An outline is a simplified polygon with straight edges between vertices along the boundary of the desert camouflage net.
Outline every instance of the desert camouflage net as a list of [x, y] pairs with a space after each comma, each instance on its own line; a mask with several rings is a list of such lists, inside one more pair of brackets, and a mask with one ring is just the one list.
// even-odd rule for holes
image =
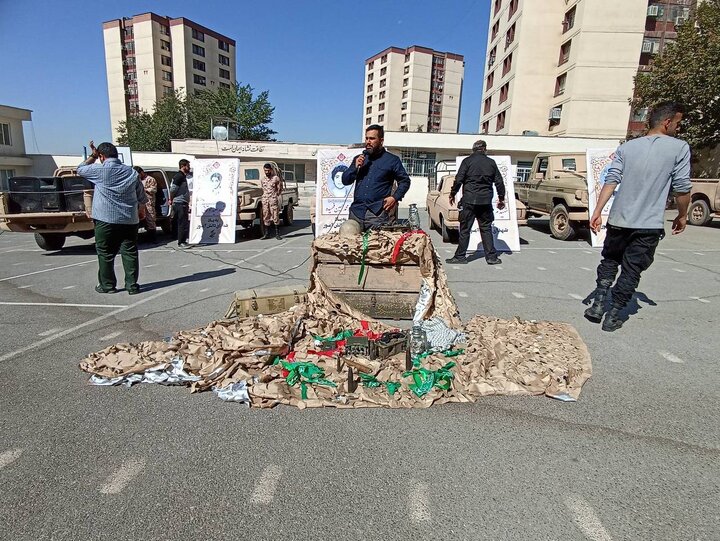
[[[300, 407], [427, 407], [435, 403], [475, 401], [478, 397], [490, 395], [540, 395], [577, 399], [585, 382], [591, 375], [590, 355], [584, 343], [573, 327], [565, 323], [504, 320], [477, 315], [463, 327], [443, 269], [428, 237], [424, 235], [412, 235], [403, 244], [397, 259], [398, 264], [419, 263], [423, 278], [432, 289], [432, 299], [424, 314], [424, 319], [441, 316], [449, 327], [464, 331], [468, 339], [463, 352], [451, 358], [443, 353], [435, 353], [422, 359], [422, 370], [406, 371], [404, 354], [383, 360], [318, 352], [314, 337], [331, 337], [348, 330], [359, 330], [365, 321], [365, 330], [382, 333], [392, 328], [353, 309], [335, 295], [316, 275], [319, 252], [339, 255], [352, 264], [362, 260], [362, 237], [347, 239], [331, 233], [314, 241], [308, 301], [279, 314], [238, 319], [213, 321], [203, 328], [179, 333], [169, 342], [145, 342], [137, 344], [118, 344], [90, 355], [79, 364], [81, 369], [100, 378], [114, 378], [143, 373], [150, 368], [182, 358], [187, 372], [201, 379], [188, 385], [195, 392], [246, 381], [253, 407], [270, 407], [283, 403]], [[366, 261], [375, 264], [388, 264], [399, 233], [374, 232], [370, 235]], [[299, 383], [280, 361], [289, 359], [296, 363], [310, 362], [323, 369], [323, 383]], [[362, 380], [353, 393], [348, 390], [348, 365]]]

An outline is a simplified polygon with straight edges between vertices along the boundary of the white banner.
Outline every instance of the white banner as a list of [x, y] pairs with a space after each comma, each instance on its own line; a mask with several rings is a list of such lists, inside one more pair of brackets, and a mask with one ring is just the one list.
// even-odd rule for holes
[[349, 168], [355, 156], [361, 153], [363, 149], [317, 149], [317, 174], [315, 206], [315, 236], [318, 237], [327, 233], [338, 231], [340, 226], [349, 216], [349, 209], [353, 201], [354, 185], [346, 186], [342, 184], [342, 173]]
[[189, 244], [206, 244], [235, 243], [237, 210], [237, 199], [239, 160], [235, 158], [215, 158], [211, 159], [196, 159], [192, 161], [193, 181]]
[[[609, 168], [615, 156], [616, 149], [587, 149], [587, 177], [589, 209], [589, 216], [591, 217], [597, 205], [601, 189], [604, 185]], [[603, 245], [605, 237], [608, 217], [617, 188], [613, 195], [602, 210], [602, 226], [600, 232], [596, 234], [591, 229], [591, 243], [593, 247], [598, 247]]]
[[[514, 187], [514, 181], [516, 174], [516, 166], [511, 165], [511, 158], [507, 156], [487, 156], [495, 161], [502, 176], [506, 191], [505, 199], [506, 207], [502, 210], [497, 210], [498, 191], [493, 187], [494, 194], [492, 204], [495, 219], [492, 228], [495, 248], [499, 252], [513, 252], [520, 251], [520, 243]], [[468, 247], [468, 251], [484, 252], [478, 224], [476, 220], [472, 229]], [[456, 161], [456, 171], [459, 170], [460, 165], [467, 156], [457, 156]], [[462, 187], [455, 200], [460, 201], [462, 194]]]

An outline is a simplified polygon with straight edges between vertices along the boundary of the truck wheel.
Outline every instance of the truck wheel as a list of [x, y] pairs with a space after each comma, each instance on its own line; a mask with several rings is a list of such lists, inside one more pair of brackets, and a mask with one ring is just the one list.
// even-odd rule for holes
[[35, 233], [34, 237], [37, 244], [41, 249], [48, 251], [54, 251], [62, 249], [66, 240], [66, 236], [63, 234], [59, 234], [43, 233], [45, 234]]
[[451, 242], [450, 233], [445, 224], [445, 222], [442, 216], [440, 216], [440, 226], [442, 239], [444, 243], [449, 243]]
[[575, 225], [570, 221], [567, 209], [564, 205], [558, 203], [552, 210], [549, 221], [551, 236], [559, 240], [569, 240], [575, 233]]
[[292, 226], [294, 221], [294, 212], [292, 202], [291, 200], [286, 206], [284, 210], [282, 218], [284, 226]]
[[692, 203], [688, 212], [688, 220], [690, 224], [697, 226], [702, 226], [708, 224], [712, 219], [712, 218], [708, 204], [704, 200], [700, 199]]

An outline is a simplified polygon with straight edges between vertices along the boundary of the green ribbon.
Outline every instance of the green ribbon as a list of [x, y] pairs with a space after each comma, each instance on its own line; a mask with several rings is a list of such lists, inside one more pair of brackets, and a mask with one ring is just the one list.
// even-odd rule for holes
[[362, 281], [363, 276], [365, 272], [365, 267], [366, 255], [368, 251], [369, 247], [369, 243], [370, 229], [364, 233], [363, 238], [363, 248], [361, 261], [360, 270], [358, 277], [358, 285], [360, 285]]
[[288, 371], [286, 379], [288, 385], [293, 386], [299, 383], [301, 388], [301, 397], [303, 400], [307, 399], [307, 384], [315, 384], [333, 387], [338, 386], [333, 382], [325, 378], [324, 370], [319, 366], [310, 362], [294, 362], [280, 361], [284, 369]]
[[[419, 368], [421, 365], [421, 360], [433, 354], [432, 352], [425, 352], [417, 356], [412, 359], [412, 363], [415, 368]], [[446, 357], [454, 357], [458, 356], [464, 352], [464, 349], [454, 350], [450, 349], [440, 353]]]
[[354, 331], [350, 330], [345, 330], [340, 332], [334, 336], [329, 338], [324, 338], [317, 336], [313, 335], [314, 340], [321, 342], [340, 341], [348, 338], [354, 336]]
[[387, 390], [390, 395], [394, 395], [401, 386], [400, 382], [395, 382], [391, 381], [383, 382], [379, 381], [373, 374], [359, 373], [360, 379], [363, 386], [370, 388], [377, 388], [381, 386], [381, 385], [385, 385]]
[[412, 376], [413, 382], [408, 386], [420, 399], [435, 387], [441, 390], [446, 390], [450, 389], [452, 380], [455, 375], [449, 370], [457, 365], [455, 362], [450, 362], [439, 369], [435, 371], [424, 368], [417, 368], [403, 373], [403, 377]]

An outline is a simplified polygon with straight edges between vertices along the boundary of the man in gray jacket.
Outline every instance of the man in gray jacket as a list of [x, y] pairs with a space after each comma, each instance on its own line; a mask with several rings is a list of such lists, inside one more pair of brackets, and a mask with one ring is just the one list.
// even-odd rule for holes
[[672, 234], [682, 233], [686, 226], [691, 187], [690, 174], [690, 149], [687, 143], [674, 137], [683, 116], [683, 107], [676, 103], [664, 102], [656, 106], [650, 116], [650, 129], [646, 136], [628, 141], [618, 148], [608, 173], [590, 222], [591, 227], [597, 234], [602, 226], [601, 211], [619, 186], [609, 214], [601, 261], [598, 267], [594, 303], [585, 312], [585, 318], [598, 324], [603, 318], [607, 295], [620, 267], [621, 273], [612, 289], [612, 302], [601, 328], [612, 333], [624, 324], [620, 312], [628, 305], [639, 283], [641, 273], [652, 264], [657, 245], [664, 236], [664, 212], [669, 192], [675, 193], [678, 213], [672, 224]]

